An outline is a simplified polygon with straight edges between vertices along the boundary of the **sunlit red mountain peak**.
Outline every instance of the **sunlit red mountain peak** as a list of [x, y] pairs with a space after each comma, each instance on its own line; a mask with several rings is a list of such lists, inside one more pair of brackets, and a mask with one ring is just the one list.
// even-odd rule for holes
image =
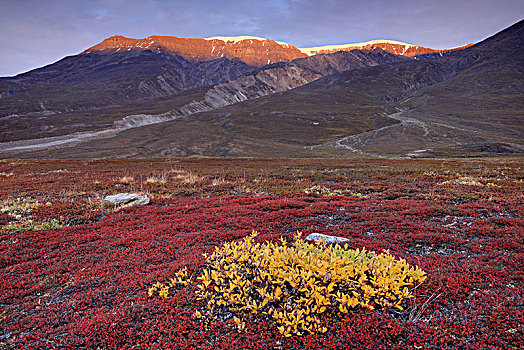
[[134, 39], [121, 36], [113, 36], [85, 51], [85, 53], [96, 51], [164, 50], [179, 55], [190, 61], [205, 61], [224, 57], [228, 59], [238, 59], [249, 65], [256, 66], [261, 66], [274, 63], [293, 60], [293, 59], [308, 56], [294, 46], [286, 43], [273, 41], [269, 39], [245, 36], [239, 37], [213, 37], [205, 39], [201, 38], [180, 38], [172, 36], [152, 36], [142, 39]]
[[294, 59], [318, 54], [333, 53], [339, 51], [350, 51], [356, 49], [369, 50], [377, 47], [395, 55], [411, 57], [418, 55], [433, 53], [441, 53], [466, 48], [473, 44], [444, 50], [438, 50], [391, 40], [376, 40], [360, 43], [321, 46], [306, 48], [300, 48], [284, 42], [253, 36], [235, 36], [231, 37], [217, 36], [206, 38], [180, 38], [172, 36], [152, 36], [142, 39], [136, 39], [115, 35], [88, 49], [84, 53], [96, 51], [108, 51], [117, 52], [135, 50], [162, 50], [177, 54], [191, 61], [205, 61], [219, 58], [238, 59], [252, 66], [262, 66], [273, 63], [290, 61]]

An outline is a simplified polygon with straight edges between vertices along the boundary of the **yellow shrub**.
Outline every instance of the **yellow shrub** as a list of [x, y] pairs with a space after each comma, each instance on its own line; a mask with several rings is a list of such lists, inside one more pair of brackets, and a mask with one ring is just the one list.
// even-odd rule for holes
[[[242, 330], [246, 318], [254, 315], [274, 320], [279, 331], [286, 336], [299, 335], [305, 332], [326, 332], [326, 321], [360, 308], [373, 309], [383, 309], [393, 307], [402, 309], [401, 302], [411, 296], [410, 288], [424, 281], [427, 277], [421, 269], [409, 266], [405, 260], [396, 258], [386, 252], [379, 254], [363, 249], [349, 250], [338, 245], [315, 244], [304, 241], [300, 237], [292, 244], [288, 245], [283, 239], [280, 244], [270, 243], [257, 243], [253, 240], [259, 233], [254, 233], [240, 241], [225, 244], [206, 258], [206, 265], [196, 287], [199, 298], [207, 303], [205, 312], [196, 311], [194, 316], [212, 319], [220, 315], [233, 313], [236, 326]], [[182, 270], [171, 283], [173, 287], [184, 283]], [[167, 296], [161, 285], [154, 285], [150, 291], [150, 295], [157, 291]]]
[[316, 185], [303, 191], [307, 194], [311, 193], [320, 194], [325, 197], [334, 196], [339, 196], [343, 195], [342, 191], [338, 190], [332, 190], [328, 188], [320, 186], [321, 185]]
[[186, 286], [192, 282], [192, 279], [188, 275], [187, 268], [184, 268], [175, 273], [175, 277], [170, 279], [170, 281], [167, 285], [159, 282], [155, 283], [152, 287], [149, 288], [148, 293], [149, 297], [151, 297], [157, 293], [159, 295], [165, 298], [169, 297], [169, 288], [176, 288], [182, 286]]
[[340, 190], [336, 189], [334, 190], [318, 185], [314, 186], [304, 190], [304, 193], [308, 194], [312, 193], [315, 194], [319, 194], [323, 196], [323, 197], [338, 196], [343, 196], [343, 195], [352, 197], [357, 198], [367, 198], [367, 196], [361, 193], [356, 192], [352, 192], [348, 190]]

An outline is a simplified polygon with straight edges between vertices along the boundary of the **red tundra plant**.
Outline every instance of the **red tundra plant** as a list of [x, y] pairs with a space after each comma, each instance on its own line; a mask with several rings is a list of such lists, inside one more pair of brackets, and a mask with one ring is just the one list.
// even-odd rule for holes
[[[524, 224], [522, 206], [514, 201], [481, 200], [474, 202], [434, 198], [356, 198], [350, 195], [324, 196], [297, 192], [289, 195], [189, 197], [155, 199], [149, 206], [88, 215], [76, 212], [71, 208], [53, 203], [54, 213], [83, 219], [59, 230], [18, 232], [0, 231], [0, 347], [24, 349], [51, 348], [137, 349], [391, 349], [523, 349], [524, 293]], [[260, 232], [257, 240], [291, 240], [298, 230], [305, 236], [313, 232], [346, 237], [350, 249], [363, 248], [379, 252], [387, 249], [394, 255], [422, 268], [428, 276], [404, 310], [389, 311], [361, 310], [334, 321], [326, 333], [283, 338], [268, 322], [248, 321], [243, 332], [238, 332], [227, 317], [209, 325], [191, 316], [203, 306], [190, 290], [182, 288], [166, 299], [148, 296], [148, 288], [158, 281], [167, 281], [180, 269], [186, 267], [190, 275], [198, 275], [204, 262], [203, 253], [209, 253], [225, 242], [240, 239], [254, 231]]]

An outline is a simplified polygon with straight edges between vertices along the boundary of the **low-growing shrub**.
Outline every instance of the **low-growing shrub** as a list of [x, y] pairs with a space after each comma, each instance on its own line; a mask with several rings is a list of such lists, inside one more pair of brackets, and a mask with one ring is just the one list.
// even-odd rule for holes
[[311, 187], [304, 190], [304, 193], [309, 194], [316, 194], [324, 196], [322, 197], [341, 196], [347, 196], [357, 198], [367, 198], [367, 196], [363, 194], [358, 192], [354, 192], [347, 190], [340, 190], [336, 189], [334, 190], [318, 185], [316, 185]]
[[[197, 280], [196, 291], [200, 299], [206, 303], [206, 310], [196, 311], [195, 317], [209, 320], [233, 318], [239, 330], [243, 328], [247, 318], [254, 316], [273, 320], [281, 334], [287, 336], [326, 331], [330, 322], [339, 319], [341, 315], [360, 309], [373, 309], [402, 308], [403, 301], [412, 296], [411, 289], [426, 279], [425, 273], [417, 267], [411, 267], [404, 259], [397, 259], [387, 251], [379, 254], [364, 249], [348, 250], [347, 246], [308, 243], [299, 237], [291, 245], [282, 239], [280, 244], [269, 242], [259, 243], [254, 240], [258, 233], [254, 233], [242, 240], [225, 244], [206, 257], [206, 266]], [[170, 288], [191, 284], [186, 270], [180, 270], [167, 286], [157, 282], [149, 291], [150, 296], [157, 294], [168, 298]]]
[[439, 183], [439, 185], [450, 185], [448, 184], [456, 185], [477, 186], [484, 186], [484, 184], [482, 183], [476, 178], [469, 176], [464, 176], [466, 177], [462, 177], [455, 179], [448, 180], [443, 182]]
[[342, 191], [336, 189], [334, 190], [318, 185], [314, 186], [304, 190], [304, 193], [309, 194], [317, 194], [321, 195], [325, 197], [334, 196], [339, 196], [343, 195]]
[[17, 222], [10, 223], [2, 227], [2, 231], [6, 231], [23, 232], [30, 231], [53, 230], [58, 229], [63, 227], [59, 220], [53, 218], [40, 222], [33, 222], [32, 220]]
[[29, 198], [11, 198], [6, 200], [0, 200], [0, 212], [5, 213], [13, 218], [18, 219], [27, 216], [37, 209], [43, 206], [49, 206], [52, 204], [48, 202], [49, 203], [44, 204], [37, 200]]
[[62, 228], [63, 224], [58, 219], [52, 218], [47, 218], [43, 220], [37, 220], [35, 217], [35, 213], [52, 206], [50, 202], [45, 203], [45, 204], [37, 200], [29, 198], [11, 198], [4, 201], [0, 201], [0, 221], [1, 231], [18, 232], [48, 230]]

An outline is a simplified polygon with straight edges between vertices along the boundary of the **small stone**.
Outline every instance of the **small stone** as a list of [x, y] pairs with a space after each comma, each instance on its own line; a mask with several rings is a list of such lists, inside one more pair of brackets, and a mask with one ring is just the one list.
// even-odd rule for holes
[[107, 196], [104, 199], [104, 205], [111, 207], [116, 207], [124, 205], [130, 206], [148, 205], [150, 200], [146, 195], [140, 196], [138, 194], [126, 193], [120, 193], [115, 195]]
[[349, 241], [349, 239], [341, 237], [333, 236], [317, 233], [312, 233], [305, 238], [305, 239], [311, 241], [319, 242], [321, 240], [325, 242], [326, 243], [341, 243]]
[[139, 197], [137, 194], [123, 193], [119, 193], [119, 194], [108, 196], [107, 195], [104, 199], [105, 204], [107, 204], [113, 206], [117, 206], [128, 203], [135, 200]]

